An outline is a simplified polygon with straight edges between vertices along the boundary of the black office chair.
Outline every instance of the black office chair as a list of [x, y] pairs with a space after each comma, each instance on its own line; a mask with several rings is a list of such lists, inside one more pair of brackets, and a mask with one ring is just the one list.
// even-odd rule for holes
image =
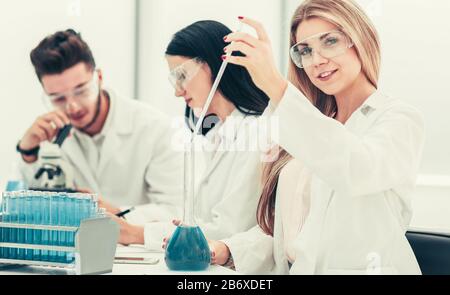
[[450, 275], [450, 234], [444, 234], [425, 232], [408, 231], [406, 236], [415, 254], [423, 275]]

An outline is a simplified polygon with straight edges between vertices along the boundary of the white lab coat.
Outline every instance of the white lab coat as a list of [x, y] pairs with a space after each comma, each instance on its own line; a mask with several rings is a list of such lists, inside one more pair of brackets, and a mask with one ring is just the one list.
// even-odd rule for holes
[[[274, 232], [273, 237], [264, 233], [261, 228], [257, 225], [249, 231], [237, 234], [230, 238], [221, 240], [227, 245], [233, 258], [236, 271], [242, 274], [256, 274], [260, 275], [269, 274], [289, 274], [289, 268], [286, 248], [295, 246], [295, 241], [285, 242], [285, 224], [282, 219], [288, 214], [285, 210], [295, 211], [298, 215], [298, 219], [302, 222], [288, 225], [293, 229], [301, 229], [308, 216], [310, 194], [307, 188], [310, 183], [310, 173], [299, 160], [293, 159], [282, 168], [279, 176], [276, 194]], [[301, 200], [294, 200], [299, 197]], [[304, 209], [303, 205], [308, 206]]]
[[[139, 224], [155, 221], [168, 220], [180, 214], [183, 173], [182, 162], [183, 158], [181, 152], [177, 152], [171, 147], [173, 132], [170, 120], [164, 114], [145, 104], [135, 100], [118, 97], [113, 91], [108, 90], [111, 103], [107, 120], [104, 140], [99, 153], [99, 162], [96, 169], [91, 168], [79, 143], [82, 139], [82, 135], [78, 135], [74, 132], [63, 144], [62, 149], [64, 158], [71, 164], [74, 169], [75, 184], [77, 188], [87, 188], [101, 195], [105, 200], [113, 205], [124, 208], [131, 206], [136, 206], [136, 210], [126, 215], [127, 220], [132, 223]], [[22, 173], [29, 183], [33, 183], [33, 177], [37, 169], [37, 162], [30, 165], [20, 161]]]
[[[208, 133], [209, 147], [213, 146], [214, 139], [220, 138], [220, 144], [212, 150], [203, 154], [206, 158], [203, 171], [197, 176], [199, 181], [196, 191], [196, 220], [206, 237], [215, 240], [226, 238], [240, 232], [246, 231], [256, 225], [256, 210], [260, 194], [261, 185], [260, 185], [262, 169], [261, 155], [258, 149], [248, 148], [248, 142], [256, 139], [257, 131], [255, 125], [258, 119], [251, 116], [245, 116], [236, 109], [223, 123], [216, 126]], [[145, 224], [145, 247], [151, 250], [161, 250], [162, 241], [164, 237], [170, 236], [175, 228], [171, 223], [159, 223]], [[197, 157], [201, 156], [203, 152], [197, 152]]]
[[[414, 108], [400, 101], [377, 92], [367, 99], [363, 105], [355, 111], [345, 125], [321, 114], [297, 88], [290, 84], [281, 102], [275, 107], [270, 105], [266, 114], [280, 121], [279, 137], [274, 139], [296, 159], [302, 161], [312, 174], [310, 213], [295, 242], [296, 258], [290, 270], [290, 274], [420, 274], [421, 272], [413, 252], [405, 236], [412, 215], [411, 206], [411, 195], [414, 188], [424, 142], [424, 125], [422, 117]], [[239, 243], [234, 246], [235, 262], [244, 259], [241, 269], [247, 272], [269, 272], [283, 275], [289, 271], [284, 248], [280, 219], [276, 217], [274, 239], [264, 235], [258, 227], [241, 234], [241, 246], [247, 241], [254, 241], [252, 245], [242, 247], [243, 253], [238, 253]], [[276, 214], [282, 214], [277, 205]]]

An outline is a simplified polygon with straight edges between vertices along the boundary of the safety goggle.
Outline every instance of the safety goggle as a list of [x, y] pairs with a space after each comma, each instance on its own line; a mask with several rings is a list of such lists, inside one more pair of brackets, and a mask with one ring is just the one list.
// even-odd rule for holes
[[169, 76], [169, 80], [173, 87], [178, 91], [182, 91], [186, 86], [197, 74], [201, 68], [203, 63], [200, 58], [193, 58], [183, 63], [170, 71]]
[[335, 30], [315, 35], [307, 38], [299, 42], [290, 48], [290, 53], [291, 59], [297, 67], [302, 68], [311, 67], [314, 63], [314, 54], [317, 53], [323, 57], [329, 59], [343, 54], [350, 48], [354, 46], [354, 45], [348, 36], [342, 32]]
[[[64, 110], [68, 107], [69, 103], [76, 103], [81, 105], [85, 105], [92, 101], [96, 100], [99, 94], [99, 78], [98, 71], [94, 71], [93, 76], [90, 80], [86, 82], [72, 90], [62, 93], [50, 94], [44, 93], [43, 97], [46, 103], [50, 103], [53, 107], [59, 109]], [[73, 100], [69, 100], [70, 97]]]

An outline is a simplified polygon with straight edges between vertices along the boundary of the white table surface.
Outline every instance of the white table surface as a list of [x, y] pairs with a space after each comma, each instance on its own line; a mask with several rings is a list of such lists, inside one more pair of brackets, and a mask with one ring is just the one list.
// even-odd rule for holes
[[[219, 266], [210, 266], [206, 271], [194, 272], [182, 272], [170, 271], [167, 267], [164, 261], [164, 252], [151, 252], [146, 250], [141, 246], [134, 245], [127, 247], [118, 245], [116, 253], [116, 256], [121, 257], [150, 257], [159, 259], [158, 263], [153, 265], [137, 264], [114, 264], [112, 272], [105, 275], [236, 275], [237, 273], [227, 268]], [[69, 275], [74, 273], [73, 270], [68, 270], [59, 268], [47, 267], [23, 266], [18, 267], [8, 266], [0, 266], [0, 275]]]

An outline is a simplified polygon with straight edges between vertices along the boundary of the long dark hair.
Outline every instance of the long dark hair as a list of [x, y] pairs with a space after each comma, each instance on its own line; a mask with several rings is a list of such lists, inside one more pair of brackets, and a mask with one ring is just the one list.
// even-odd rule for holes
[[[166, 49], [166, 55], [177, 56], [182, 56], [192, 58], [198, 58], [207, 64], [211, 70], [212, 76], [212, 82], [216, 78], [222, 63], [223, 48], [228, 45], [223, 39], [224, 37], [232, 32], [229, 28], [219, 22], [208, 20], [196, 22], [177, 32], [173, 37]], [[233, 103], [240, 112], [247, 115], [261, 115], [267, 107], [269, 99], [267, 95], [254, 84], [248, 71], [243, 67], [231, 64], [229, 64], [220, 82], [218, 89], [226, 99]], [[191, 110], [187, 106], [186, 113], [189, 120], [195, 119]], [[238, 53], [235, 55], [243, 55]]]

